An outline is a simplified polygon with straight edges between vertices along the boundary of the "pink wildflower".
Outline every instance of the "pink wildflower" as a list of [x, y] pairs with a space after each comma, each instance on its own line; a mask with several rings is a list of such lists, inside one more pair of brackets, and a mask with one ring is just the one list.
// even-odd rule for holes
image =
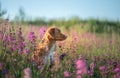
[[76, 64], [76, 68], [79, 69], [86, 67], [86, 62], [83, 60], [78, 60], [74, 63]]
[[76, 69], [77, 69], [76, 74], [79, 75], [77, 74], [82, 75], [87, 74], [87, 70], [88, 72], [87, 67], [86, 60], [82, 60], [82, 56], [80, 54], [79, 58], [80, 57], [79, 59], [81, 60], [77, 60], [75, 61]]
[[84, 57], [81, 55], [79, 55], [79, 59], [82, 59]]
[[24, 71], [24, 75], [25, 73], [24, 78], [31, 78], [31, 69], [29, 68], [25, 68]]
[[101, 66], [100, 65], [99, 70], [104, 71], [105, 71], [105, 66]]
[[65, 77], [69, 78], [71, 75], [69, 71], [64, 71], [64, 77]]
[[93, 76], [94, 72], [95, 71], [90, 70], [89, 72], [88, 70], [88, 74], [91, 76]]
[[75, 78], [82, 78], [81, 75], [77, 75], [77, 77]]
[[120, 68], [115, 68], [114, 71], [115, 73], [119, 73], [120, 72]]
[[90, 67], [93, 71], [96, 65], [94, 62], [90, 64]]
[[24, 52], [26, 54], [30, 53], [29, 52], [29, 50], [25, 49]]
[[47, 29], [45, 26], [42, 26], [39, 31], [40, 35], [41, 40], [42, 39]]
[[78, 75], [82, 74], [82, 70], [77, 70], [76, 73]]

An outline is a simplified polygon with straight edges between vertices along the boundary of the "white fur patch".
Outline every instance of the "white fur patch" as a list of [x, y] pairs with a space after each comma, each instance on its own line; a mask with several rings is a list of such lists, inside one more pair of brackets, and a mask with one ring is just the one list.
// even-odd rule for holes
[[54, 55], [56, 47], [56, 43], [55, 45], [54, 43], [49, 51], [47, 56], [45, 56], [45, 62], [47, 65], [50, 61], [54, 61]]

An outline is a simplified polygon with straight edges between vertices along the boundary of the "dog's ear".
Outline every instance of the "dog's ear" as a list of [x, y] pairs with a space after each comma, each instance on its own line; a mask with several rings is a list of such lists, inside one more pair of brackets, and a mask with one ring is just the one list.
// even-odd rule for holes
[[49, 39], [54, 39], [55, 33], [55, 28], [51, 28], [49, 31], [48, 39], [51, 40]]
[[52, 28], [49, 33], [50, 33], [51, 36], [54, 36], [55, 34], [55, 28]]

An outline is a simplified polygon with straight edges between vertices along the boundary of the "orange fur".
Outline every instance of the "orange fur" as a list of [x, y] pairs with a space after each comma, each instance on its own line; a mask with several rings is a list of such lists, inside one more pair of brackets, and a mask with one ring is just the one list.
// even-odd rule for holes
[[65, 35], [61, 33], [60, 29], [59, 29], [56, 27], [51, 27], [49, 28], [48, 29], [45, 34], [42, 40], [35, 49], [35, 50], [32, 54], [31, 58], [33, 62], [34, 62], [38, 65], [40, 65], [40, 66], [45, 64], [45, 61], [44, 63], [45, 59], [44, 61], [45, 57], [49, 54], [49, 52], [52, 47], [56, 42], [57, 41], [61, 41], [66, 39], [68, 37], [66, 36]]

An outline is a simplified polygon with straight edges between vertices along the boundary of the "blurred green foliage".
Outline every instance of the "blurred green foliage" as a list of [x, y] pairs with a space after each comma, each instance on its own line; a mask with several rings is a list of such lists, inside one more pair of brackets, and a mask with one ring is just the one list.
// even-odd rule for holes
[[43, 18], [38, 18], [34, 20], [26, 20], [24, 23], [28, 24], [41, 26], [45, 25], [49, 26], [53, 25], [61, 27], [62, 26], [69, 30], [70, 27], [76, 26], [76, 25], [81, 27], [82, 28], [87, 28], [87, 32], [88, 31], [95, 33], [107, 33], [112, 34], [113, 32], [119, 34], [120, 34], [120, 21], [113, 21], [105, 20], [93, 19], [89, 19], [83, 20], [78, 17], [72, 17], [68, 19], [55, 19], [47, 20]]

